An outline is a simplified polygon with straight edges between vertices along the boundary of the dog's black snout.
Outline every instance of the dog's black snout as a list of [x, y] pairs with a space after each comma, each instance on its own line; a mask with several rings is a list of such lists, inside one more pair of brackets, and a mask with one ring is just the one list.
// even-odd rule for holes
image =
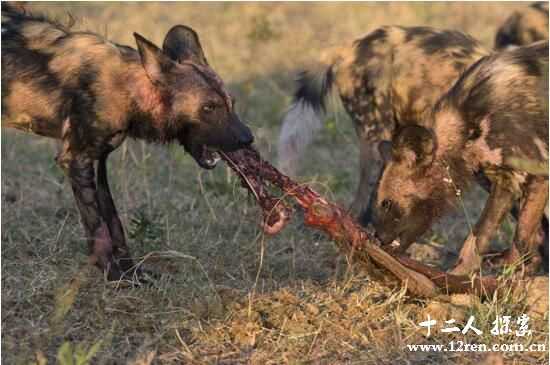
[[238, 119], [235, 119], [231, 126], [232, 133], [239, 147], [244, 147], [249, 145], [254, 142], [254, 137], [249, 127], [242, 122]]
[[245, 126], [245, 127], [239, 138], [239, 143], [244, 146], [246, 146], [251, 145], [254, 141], [254, 137], [252, 133], [249, 128]]
[[228, 135], [226, 135], [232, 142], [226, 141], [232, 145], [230, 147], [229, 144], [227, 148], [235, 149], [239, 149], [251, 145], [254, 141], [254, 137], [252, 132], [248, 126], [240, 120], [240, 119], [235, 113], [232, 119], [229, 124]]

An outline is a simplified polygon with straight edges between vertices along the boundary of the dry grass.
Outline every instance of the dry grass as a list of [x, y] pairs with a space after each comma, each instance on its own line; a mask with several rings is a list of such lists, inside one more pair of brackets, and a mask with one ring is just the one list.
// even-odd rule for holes
[[[120, 288], [108, 283], [86, 266], [85, 238], [70, 191], [53, 159], [57, 148], [54, 142], [2, 129], [2, 358], [6, 363], [53, 362], [61, 348], [63, 356], [83, 355], [95, 344], [99, 347], [92, 363], [107, 364], [136, 363], [305, 364], [365, 363], [370, 364], [461, 364], [478, 362], [485, 355], [472, 353], [414, 353], [403, 350], [407, 343], [446, 343], [452, 339], [488, 343], [512, 341], [516, 339], [486, 336], [496, 313], [516, 315], [525, 310], [522, 297], [505, 292], [489, 301], [466, 306], [428, 303], [407, 298], [399, 288], [391, 289], [366, 277], [357, 267], [350, 267], [326, 238], [302, 226], [297, 218], [280, 236], [265, 238], [258, 228], [258, 210], [226, 168], [220, 167], [211, 172], [202, 171], [176, 146], [165, 148], [128, 140], [110, 159], [110, 172], [115, 198], [126, 227], [134, 255], [144, 259], [144, 264], [160, 273], [162, 278], [145, 288]], [[56, 16], [70, 9], [82, 27], [104, 33], [117, 42], [133, 45], [132, 32], [136, 31], [160, 44], [167, 29], [177, 23], [188, 24], [198, 30], [208, 58], [237, 96], [240, 113], [252, 126], [262, 153], [271, 160], [281, 117], [290, 101], [293, 76], [327, 46], [354, 39], [383, 24], [428, 25], [465, 30], [490, 46], [497, 26], [514, 9], [525, 5], [514, 3], [388, 3], [384, 4], [224, 3], [82, 3], [48, 4], [33, 5]], [[357, 147], [350, 121], [336, 106], [326, 127], [309, 151], [302, 178], [331, 199], [348, 205], [357, 181]], [[434, 306], [462, 319], [467, 314], [474, 314], [485, 336], [465, 338], [443, 334], [427, 339], [418, 324]], [[425, 240], [437, 249], [422, 247], [415, 254], [441, 264], [441, 250], [453, 252], [468, 230], [461, 211], [439, 225]], [[548, 361], [545, 353], [506, 353], [517, 364], [539, 364]], [[546, 342], [548, 333], [545, 320], [532, 321], [533, 342]], [[479, 214], [479, 192], [474, 192], [476, 199], [466, 199], [466, 209], [472, 218]], [[501, 230], [500, 240], [507, 240], [511, 230], [509, 223]]]

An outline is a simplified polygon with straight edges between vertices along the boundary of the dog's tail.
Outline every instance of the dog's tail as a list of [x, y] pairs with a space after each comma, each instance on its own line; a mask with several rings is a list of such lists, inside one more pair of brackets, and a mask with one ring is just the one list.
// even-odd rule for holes
[[1, 28], [2, 38], [2, 51], [15, 52], [28, 48], [31, 43], [33, 49], [46, 48], [60, 38], [66, 35], [74, 24], [76, 20], [68, 13], [68, 20], [64, 22], [49, 17], [43, 14], [32, 12], [27, 7], [25, 2], [2, 2], [1, 8], [2, 22]]
[[323, 52], [317, 63], [308, 70], [300, 73], [296, 81], [297, 87], [292, 104], [284, 116], [278, 142], [278, 165], [283, 172], [292, 176], [296, 176], [298, 161], [308, 145], [312, 140], [316, 132], [322, 128], [322, 121], [325, 111], [325, 100], [333, 85], [336, 69], [346, 51], [349, 51], [349, 47], [334, 47]]

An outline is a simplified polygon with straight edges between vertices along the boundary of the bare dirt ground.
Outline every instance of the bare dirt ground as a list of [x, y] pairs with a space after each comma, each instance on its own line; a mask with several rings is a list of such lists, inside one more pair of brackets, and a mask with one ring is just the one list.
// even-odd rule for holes
[[[109, 160], [112, 189], [135, 256], [161, 276], [151, 286], [139, 288], [121, 287], [104, 281], [99, 272], [87, 266], [85, 237], [70, 190], [53, 158], [58, 146], [52, 141], [2, 129], [2, 360], [7, 364], [51, 363], [134, 364], [162, 363], [215, 364], [468, 364], [547, 364], [547, 352], [506, 352], [488, 359], [485, 352], [414, 352], [407, 349], [408, 344], [447, 344], [452, 341], [489, 344], [548, 343], [547, 281], [538, 280], [539, 290], [512, 292], [506, 282], [495, 296], [484, 301], [471, 297], [444, 297], [428, 302], [408, 297], [402, 288], [392, 288], [365, 275], [360, 267], [352, 266], [323, 235], [302, 226], [299, 216], [278, 236], [266, 238], [259, 229], [259, 210], [224, 165], [210, 172], [203, 171], [177, 146], [154, 146], [128, 140]], [[290, 103], [294, 76], [326, 47], [355, 39], [384, 24], [423, 25], [458, 29], [469, 33], [490, 47], [498, 25], [513, 11], [526, 3], [322, 3], [63, 3], [43, 3], [30, 6], [62, 19], [69, 10], [77, 20], [76, 27], [99, 32], [118, 42], [134, 46], [132, 32], [138, 32], [160, 44], [166, 31], [177, 22], [197, 29], [209, 61], [234, 91], [241, 115], [253, 129], [259, 149], [266, 158], [276, 161], [274, 148], [283, 113]], [[358, 150], [352, 125], [334, 96], [325, 127], [305, 157], [300, 180], [309, 183], [327, 198], [348, 205], [358, 180]], [[476, 189], [464, 198], [464, 208], [447, 218], [422, 239], [411, 254], [428, 262], [448, 266], [484, 202], [484, 195]], [[517, 316], [529, 312], [532, 336], [492, 335], [490, 331], [496, 315]], [[455, 319], [461, 329], [472, 314], [482, 334], [441, 333], [443, 320]], [[506, 221], [494, 242], [504, 246], [513, 234], [513, 221]], [[439, 321], [429, 338], [420, 324], [429, 315]]]

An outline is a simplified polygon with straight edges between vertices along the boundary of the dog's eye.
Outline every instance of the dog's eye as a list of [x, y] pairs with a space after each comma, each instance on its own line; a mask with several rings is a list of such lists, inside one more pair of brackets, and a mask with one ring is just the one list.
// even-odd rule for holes
[[381, 206], [385, 211], [389, 211], [392, 207], [393, 203], [391, 200], [387, 199], [386, 199], [382, 201]]
[[207, 113], [211, 113], [216, 110], [217, 106], [216, 104], [207, 104], [202, 107], [203, 112]]

